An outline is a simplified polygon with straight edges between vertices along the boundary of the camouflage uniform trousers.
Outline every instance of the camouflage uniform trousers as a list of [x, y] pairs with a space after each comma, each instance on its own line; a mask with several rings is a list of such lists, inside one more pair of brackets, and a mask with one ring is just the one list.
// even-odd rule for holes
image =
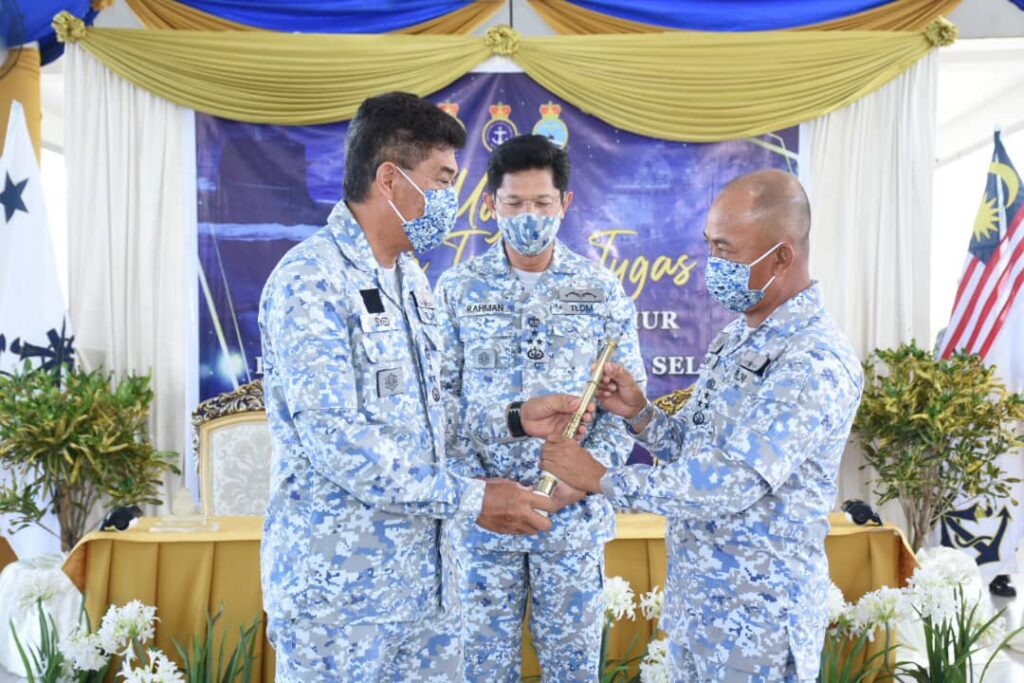
[[671, 683], [734, 683], [816, 683], [816, 678], [801, 679], [797, 676], [795, 662], [790, 651], [780, 655], [778, 666], [763, 666], [759, 672], [743, 671], [726, 667], [720, 669], [711, 677], [701, 680], [693, 655], [687, 648], [671, 638], [669, 645], [672, 669]]
[[335, 626], [296, 624], [280, 629], [275, 639], [276, 683], [463, 683], [463, 644], [461, 638], [461, 615], [456, 609], [445, 614], [435, 613], [415, 622], [399, 622], [379, 624], [342, 624]]
[[528, 593], [531, 601], [530, 634], [540, 662], [543, 683], [591, 682], [597, 680], [603, 619], [603, 593], [604, 548], [600, 546], [594, 549], [552, 552], [524, 552], [494, 551], [471, 547], [465, 548], [461, 571], [461, 593], [466, 633], [466, 683], [519, 683], [521, 676], [522, 624]]

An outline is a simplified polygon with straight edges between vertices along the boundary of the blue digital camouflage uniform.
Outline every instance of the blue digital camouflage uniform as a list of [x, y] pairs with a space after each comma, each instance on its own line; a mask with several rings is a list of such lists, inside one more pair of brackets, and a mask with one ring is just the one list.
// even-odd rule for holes
[[677, 667], [675, 680], [744, 682], [813, 681], [817, 675], [826, 619], [828, 571], [823, 541], [828, 530], [827, 514], [834, 504], [838, 468], [863, 388], [863, 372], [852, 348], [825, 311], [819, 286], [815, 284], [776, 309], [762, 324], [750, 332], [741, 318], [727, 326], [711, 345], [692, 398], [678, 415], [670, 417], [658, 409], [639, 439], [663, 461], [661, 465], [611, 468], [602, 480], [602, 490], [617, 505], [668, 516], [668, 575], [661, 626], [669, 633]]
[[[556, 242], [551, 264], [529, 292], [511, 270], [501, 240], [486, 252], [442, 274], [435, 293], [446, 336], [442, 377], [447, 398], [451, 467], [468, 476], [503, 477], [532, 486], [539, 477], [540, 440], [494, 439], [495, 410], [503, 411], [508, 402], [556, 392], [580, 394], [606, 338], [620, 338], [615, 358], [643, 381], [644, 369], [637, 337], [635, 308], [612, 273]], [[552, 516], [553, 528], [547, 533], [522, 538], [491, 534], [468, 520], [461, 527], [463, 605], [466, 613], [466, 678], [470, 681], [520, 681], [521, 626], [528, 588], [532, 588], [531, 632], [546, 681], [591, 681], [596, 679], [602, 622], [603, 544], [614, 537], [614, 512], [603, 496], [590, 496]], [[606, 465], [625, 463], [634, 444], [620, 419], [600, 412], [584, 444]]]
[[401, 292], [382, 274], [362, 231], [343, 202], [334, 207], [327, 226], [288, 252], [268, 279], [261, 302], [260, 319], [265, 369], [264, 388], [274, 448], [270, 493], [261, 552], [262, 577], [269, 636], [277, 651], [278, 681], [461, 681], [461, 637], [451, 544], [440, 519], [475, 520], [481, 509], [484, 484], [450, 473], [445, 460], [445, 421], [439, 377], [443, 336], [426, 278], [417, 263], [405, 253], [398, 259]]

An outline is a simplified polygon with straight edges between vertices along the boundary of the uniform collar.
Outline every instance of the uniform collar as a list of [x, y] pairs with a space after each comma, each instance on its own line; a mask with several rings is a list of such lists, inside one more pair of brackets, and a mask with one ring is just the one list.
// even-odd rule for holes
[[813, 280], [811, 286], [803, 290], [786, 301], [768, 316], [762, 325], [785, 335], [791, 334], [798, 329], [806, 325], [810, 319], [814, 317], [824, 309], [824, 301], [821, 286]]
[[[511, 267], [504, 246], [504, 241], [500, 239], [479, 258], [481, 273], [486, 275], [505, 276], [511, 274]], [[545, 272], [564, 273], [574, 273], [573, 260], [575, 256], [561, 241], [556, 238], [551, 262]]]
[[344, 256], [357, 268], [369, 273], [375, 272], [378, 264], [363, 230], [352, 214], [345, 201], [341, 200], [335, 206], [328, 218], [327, 225], [335, 242]]

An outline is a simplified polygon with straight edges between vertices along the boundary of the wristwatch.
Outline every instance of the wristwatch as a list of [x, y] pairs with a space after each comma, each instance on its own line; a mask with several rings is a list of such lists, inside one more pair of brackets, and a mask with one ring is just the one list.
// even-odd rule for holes
[[522, 424], [521, 417], [521, 408], [524, 401], [514, 401], [509, 404], [506, 411], [506, 424], [510, 435], [514, 438], [522, 438], [528, 436]]
[[628, 418], [623, 418], [630, 432], [637, 434], [642, 430], [638, 428], [649, 420], [654, 411], [654, 405], [648, 400], [640, 411], [633, 416]]

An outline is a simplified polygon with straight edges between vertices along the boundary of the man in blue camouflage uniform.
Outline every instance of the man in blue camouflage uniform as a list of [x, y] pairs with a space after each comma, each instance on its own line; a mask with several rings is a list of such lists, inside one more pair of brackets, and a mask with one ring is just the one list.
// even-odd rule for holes
[[[495, 213], [502, 238], [485, 253], [449, 270], [440, 278], [435, 292], [446, 335], [442, 376], [454, 442], [449, 453], [452, 468], [466, 476], [499, 477], [533, 485], [539, 477], [540, 441], [520, 439], [486, 443], [459, 419], [479, 406], [499, 405], [555, 392], [580, 393], [605, 340], [618, 339], [616, 357], [637, 377], [645, 375], [637, 337], [635, 307], [612, 272], [571, 251], [555, 238], [563, 215], [570, 204], [568, 155], [543, 136], [527, 135], [510, 140], [496, 149], [489, 161], [486, 206]], [[531, 537], [495, 535], [466, 520], [460, 527], [461, 588], [466, 619], [466, 680], [492, 683], [520, 681], [522, 621], [528, 593], [532, 602], [530, 628], [545, 682], [595, 681], [598, 674], [603, 611], [602, 594], [605, 543], [615, 536], [614, 512], [608, 500], [559, 486], [554, 493], [556, 500], [573, 503], [553, 516], [551, 532]], [[621, 420], [610, 414], [598, 415], [584, 444], [605, 466], [624, 465], [634, 444]]]
[[762, 171], [733, 180], [717, 198], [708, 215], [704, 234], [711, 253], [705, 275], [712, 297], [742, 315], [713, 340], [690, 401], [674, 418], [652, 407], [625, 369], [610, 364], [599, 397], [602, 408], [624, 417], [641, 442], [663, 461], [659, 466], [606, 467], [573, 443], [557, 437], [545, 445], [541, 465], [577, 488], [606, 495], [614, 504], [668, 516], [668, 575], [661, 627], [669, 633], [677, 682], [808, 682], [816, 680], [826, 620], [828, 571], [824, 548], [828, 513], [835, 500], [837, 471], [863, 386], [862, 370], [852, 348], [824, 309], [820, 287], [810, 279], [807, 266], [810, 213], [806, 197], [796, 178], [778, 171]]
[[[277, 681], [406, 681], [448, 683], [462, 680], [462, 633], [450, 540], [440, 520], [474, 521], [495, 532], [528, 533], [549, 529], [550, 523], [533, 510], [557, 511], [556, 504], [510, 481], [468, 479], [450, 472], [445, 459], [445, 422], [440, 382], [443, 336], [426, 278], [408, 251], [422, 252], [440, 243], [453, 225], [458, 202], [451, 184], [456, 172], [455, 150], [463, 145], [466, 134], [457, 122], [428, 101], [401, 92], [365, 100], [351, 124], [346, 145], [345, 199], [335, 207], [327, 226], [287, 253], [268, 280], [261, 301], [260, 320], [265, 368], [264, 387], [274, 448], [270, 496], [261, 551], [263, 589], [269, 636], [277, 653]], [[538, 435], [559, 430], [576, 402], [549, 397], [516, 408], [516, 427]], [[477, 424], [480, 434], [507, 434], [503, 414], [496, 425]]]

